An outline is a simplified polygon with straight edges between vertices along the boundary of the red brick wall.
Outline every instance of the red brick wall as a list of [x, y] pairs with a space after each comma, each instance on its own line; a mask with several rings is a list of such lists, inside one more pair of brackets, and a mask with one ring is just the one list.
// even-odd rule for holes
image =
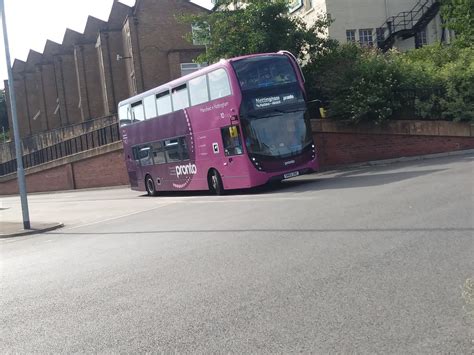
[[[68, 190], [73, 188], [73, 183], [70, 163], [68, 164], [57, 167], [26, 176], [26, 184], [28, 192], [57, 191], [62, 190]], [[18, 192], [17, 178], [0, 184], [0, 195], [4, 195], [17, 194]]]
[[470, 137], [423, 136], [411, 135], [360, 134], [356, 133], [339, 133], [319, 132], [313, 134], [318, 148], [321, 166], [323, 167], [378, 160], [446, 152], [470, 149], [474, 149], [474, 138]]
[[73, 165], [75, 181], [77, 189], [85, 188], [100, 187], [119, 185], [125, 185], [129, 184], [128, 174], [126, 170], [122, 151], [108, 153], [94, 158], [82, 160], [77, 162]]
[[[77, 161], [32, 174], [26, 175], [26, 183], [28, 192], [38, 192], [68, 190], [74, 189], [112, 186], [127, 185], [129, 182], [123, 158], [123, 152], [120, 150]], [[13, 179], [6, 182], [0, 183], [0, 195], [18, 194], [17, 180]]]

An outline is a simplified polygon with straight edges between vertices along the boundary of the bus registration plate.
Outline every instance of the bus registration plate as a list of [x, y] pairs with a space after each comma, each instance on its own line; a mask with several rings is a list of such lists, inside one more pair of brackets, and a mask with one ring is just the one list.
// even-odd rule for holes
[[292, 172], [290, 173], [284, 174], [284, 179], [286, 179], [298, 176], [299, 174], [299, 173], [297, 170], [296, 172]]

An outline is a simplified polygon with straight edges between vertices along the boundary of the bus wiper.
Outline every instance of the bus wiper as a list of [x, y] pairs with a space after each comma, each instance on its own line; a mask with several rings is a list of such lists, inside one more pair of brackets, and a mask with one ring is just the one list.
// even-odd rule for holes
[[288, 110], [275, 109], [275, 111], [279, 112], [280, 113], [294, 113], [299, 112], [306, 111], [305, 107], [304, 109]]
[[[273, 114], [270, 112], [269, 114], [263, 115], [247, 114], [247, 117], [255, 119], [269, 118], [277, 115]], [[286, 112], [284, 112], [278, 111], [278, 113], [282, 114]]]
[[275, 107], [272, 111], [267, 113], [268, 114], [263, 115], [247, 114], [248, 117], [256, 119], [273, 117], [279, 115], [291, 113], [301, 112], [306, 111], [306, 109], [288, 110], [284, 110], [276, 108]]

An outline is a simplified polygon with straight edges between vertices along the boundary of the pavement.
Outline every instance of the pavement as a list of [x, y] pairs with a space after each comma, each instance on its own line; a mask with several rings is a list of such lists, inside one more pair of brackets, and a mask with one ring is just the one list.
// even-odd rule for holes
[[62, 227], [65, 225], [62, 223], [35, 223], [31, 225], [29, 229], [24, 229], [23, 222], [5, 222], [1, 221], [0, 224], [0, 239], [4, 238], [8, 238], [28, 235], [42, 233], [54, 230]]

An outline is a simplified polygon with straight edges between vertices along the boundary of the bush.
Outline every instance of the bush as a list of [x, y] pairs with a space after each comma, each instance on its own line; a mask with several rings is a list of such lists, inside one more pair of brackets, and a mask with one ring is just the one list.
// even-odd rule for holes
[[395, 51], [383, 53], [375, 49], [361, 47], [355, 44], [345, 44], [336, 46], [324, 54], [317, 56], [304, 67], [305, 73], [308, 80], [308, 90], [310, 98], [318, 97], [326, 104], [330, 116], [351, 123], [368, 121], [380, 124], [389, 119], [405, 118], [418, 119], [444, 119], [456, 121], [474, 121], [474, 48], [444, 47], [438, 44], [402, 53]]
[[353, 44], [339, 46], [325, 55], [315, 59], [305, 67], [307, 78], [314, 84], [309, 87], [310, 96], [314, 95], [322, 98], [323, 102], [328, 103], [329, 116], [355, 124], [364, 121], [371, 121], [377, 123], [381, 123], [394, 115], [401, 107], [401, 102], [397, 94], [400, 90], [402, 77], [398, 65], [390, 56], [386, 56], [375, 49], [363, 48]]

